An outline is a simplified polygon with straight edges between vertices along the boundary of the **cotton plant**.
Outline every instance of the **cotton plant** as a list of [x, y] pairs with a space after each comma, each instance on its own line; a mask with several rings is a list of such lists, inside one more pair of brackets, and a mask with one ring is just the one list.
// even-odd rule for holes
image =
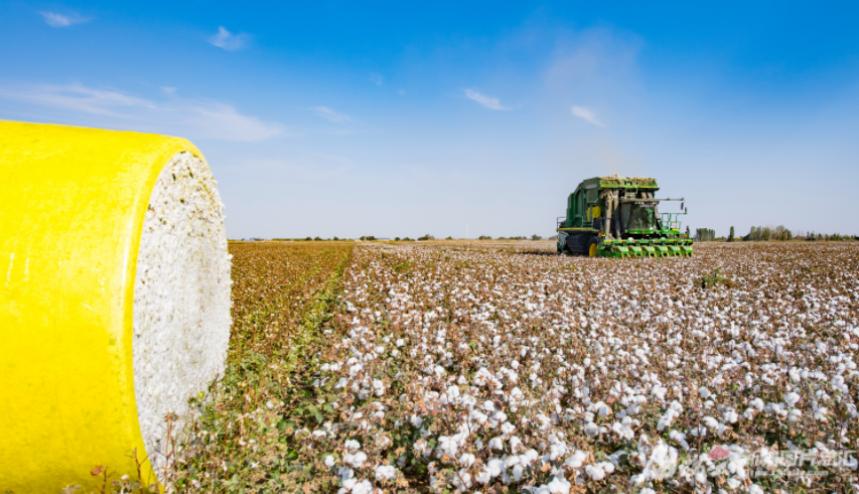
[[[752, 247], [743, 252], [730, 245], [698, 249], [694, 258], [650, 259], [624, 261], [535, 255], [513, 249], [412, 245], [367, 245], [358, 248], [333, 321], [336, 337], [320, 368], [319, 388], [333, 389], [336, 422], [309, 435], [332, 477], [336, 476], [343, 492], [383, 492], [415, 490], [466, 492], [489, 491], [501, 486], [532, 493], [565, 493], [610, 486], [630, 492], [681, 490], [759, 492], [743, 459], [760, 448], [801, 449], [803, 437], [836, 449], [859, 449], [859, 416], [857, 410], [859, 335], [859, 252], [856, 248], [836, 250], [825, 260], [809, 256], [805, 248]], [[701, 289], [693, 280], [718, 268], [732, 283]], [[786, 439], [779, 445], [767, 441], [777, 433]]]

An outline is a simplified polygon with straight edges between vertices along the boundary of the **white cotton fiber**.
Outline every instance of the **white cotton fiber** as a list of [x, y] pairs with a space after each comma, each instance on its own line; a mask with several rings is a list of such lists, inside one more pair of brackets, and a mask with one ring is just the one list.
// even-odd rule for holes
[[167, 452], [167, 415], [176, 415], [173, 431], [180, 430], [188, 409], [189, 398], [206, 389], [211, 382], [223, 372], [230, 331], [230, 258], [228, 253], [222, 206], [211, 171], [202, 160], [189, 153], [176, 154], [162, 171], [153, 190], [145, 217], [138, 255], [134, 293], [133, 328], [133, 360], [135, 395], [141, 431], [149, 459], [158, 471]]

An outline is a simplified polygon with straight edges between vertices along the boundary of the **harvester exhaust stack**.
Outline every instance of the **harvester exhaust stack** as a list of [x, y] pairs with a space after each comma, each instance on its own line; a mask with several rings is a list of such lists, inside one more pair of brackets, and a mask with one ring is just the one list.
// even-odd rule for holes
[[[686, 214], [685, 198], [656, 198], [657, 184], [654, 178], [646, 178], [609, 176], [584, 180], [568, 198], [566, 216], [559, 220], [557, 226], [557, 253], [610, 257], [643, 257], [692, 256], [692, 240], [680, 231], [679, 216]], [[659, 204], [671, 201], [680, 202], [680, 212], [659, 212]]]

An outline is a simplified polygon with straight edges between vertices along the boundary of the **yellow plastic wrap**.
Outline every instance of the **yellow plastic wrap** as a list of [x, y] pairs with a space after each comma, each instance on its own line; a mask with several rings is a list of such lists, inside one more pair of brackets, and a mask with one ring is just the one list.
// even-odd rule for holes
[[191, 143], [183, 139], [150, 134], [0, 121], [0, 492], [56, 492], [72, 483], [92, 487], [102, 480], [89, 474], [95, 465], [103, 466], [114, 479], [125, 473], [136, 479], [139, 467], [145, 482], [156, 480], [142, 441], [135, 400], [132, 347], [133, 293], [137, 255], [147, 203], [161, 170], [176, 153], [186, 151], [203, 158]]

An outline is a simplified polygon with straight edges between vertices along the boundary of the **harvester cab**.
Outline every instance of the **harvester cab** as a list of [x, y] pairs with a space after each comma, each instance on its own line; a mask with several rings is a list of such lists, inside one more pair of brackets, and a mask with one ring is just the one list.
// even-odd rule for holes
[[[692, 256], [692, 239], [681, 232], [680, 216], [687, 213], [684, 198], [656, 198], [657, 184], [654, 178], [646, 178], [609, 176], [584, 180], [568, 198], [565, 217], [557, 218], [557, 253], [609, 257], [645, 257]], [[680, 203], [679, 211], [660, 213], [659, 204], [675, 200]]]

